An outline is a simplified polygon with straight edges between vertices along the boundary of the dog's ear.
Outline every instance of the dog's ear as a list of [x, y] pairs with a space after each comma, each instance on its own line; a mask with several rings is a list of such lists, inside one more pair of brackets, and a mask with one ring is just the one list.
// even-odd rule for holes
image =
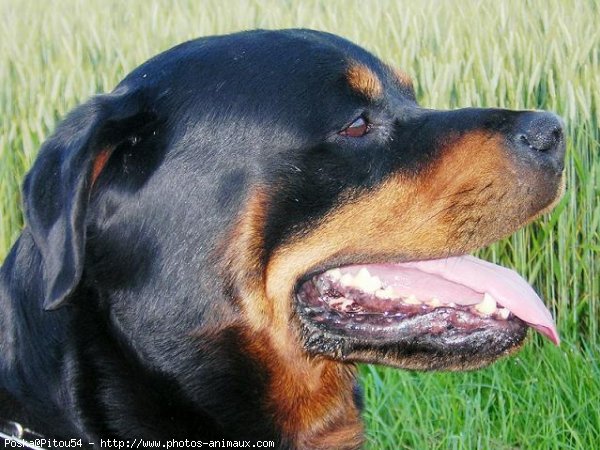
[[26, 178], [23, 187], [25, 218], [43, 261], [44, 309], [51, 310], [62, 305], [78, 284], [82, 275], [85, 246], [85, 218], [91, 190], [96, 179], [114, 148], [129, 139], [134, 139], [139, 128], [146, 126], [153, 114], [144, 107], [142, 94], [121, 88], [112, 93], [95, 97], [69, 114], [56, 131], [43, 145], [33, 166]]

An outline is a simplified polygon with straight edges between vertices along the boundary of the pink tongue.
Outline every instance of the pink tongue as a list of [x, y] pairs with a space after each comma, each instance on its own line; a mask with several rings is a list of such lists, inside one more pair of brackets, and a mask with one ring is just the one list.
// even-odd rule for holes
[[371, 265], [367, 266], [371, 274], [379, 276], [384, 285], [391, 286], [400, 292], [415, 295], [420, 301], [436, 297], [443, 303], [453, 302], [458, 304], [469, 305], [478, 303], [486, 292], [492, 295], [497, 302], [544, 335], [557, 345], [560, 341], [552, 316], [539, 297], [527, 282], [516, 272], [492, 263], [468, 255], [459, 257], [395, 264]]

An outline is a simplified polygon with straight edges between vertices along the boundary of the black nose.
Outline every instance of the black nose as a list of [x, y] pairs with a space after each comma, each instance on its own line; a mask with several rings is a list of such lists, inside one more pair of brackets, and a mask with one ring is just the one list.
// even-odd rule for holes
[[548, 158], [553, 160], [562, 167], [564, 156], [564, 127], [561, 119], [554, 114], [546, 112], [526, 112], [521, 115], [515, 125], [514, 134], [513, 138], [516, 145], [527, 151], [538, 153], [540, 157]]

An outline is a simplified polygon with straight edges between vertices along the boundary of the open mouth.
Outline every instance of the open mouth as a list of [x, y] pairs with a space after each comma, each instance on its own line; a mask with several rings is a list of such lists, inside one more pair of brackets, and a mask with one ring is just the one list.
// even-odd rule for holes
[[503, 340], [505, 348], [496, 341], [498, 352], [505, 351], [524, 338], [527, 327], [532, 327], [558, 345], [559, 338], [552, 316], [530, 285], [514, 271], [471, 256], [462, 256], [440, 259], [400, 263], [353, 265], [331, 269], [313, 276], [301, 284], [297, 290], [298, 310], [301, 319], [310, 330], [317, 330], [331, 337], [350, 338], [356, 341], [383, 343], [399, 342], [439, 346], [436, 351], [449, 351], [467, 345], [474, 351], [488, 340]]

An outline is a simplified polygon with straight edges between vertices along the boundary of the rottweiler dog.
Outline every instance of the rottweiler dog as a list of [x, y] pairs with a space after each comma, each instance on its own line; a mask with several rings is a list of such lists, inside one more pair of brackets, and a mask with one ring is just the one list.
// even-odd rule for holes
[[286, 449], [348, 449], [362, 446], [361, 399], [354, 364], [364, 362], [420, 370], [464, 370], [482, 367], [520, 347], [530, 326], [558, 343], [553, 318], [529, 285], [512, 271], [466, 254], [506, 236], [552, 208], [563, 193], [564, 134], [562, 121], [552, 113], [473, 108], [442, 111], [419, 107], [410, 78], [353, 43], [331, 34], [308, 30], [256, 31], [197, 39], [168, 50], [136, 68], [111, 93], [99, 95], [73, 110], [44, 144], [23, 185], [26, 225], [2, 267], [0, 286], [0, 417], [16, 421], [47, 437], [83, 439], [97, 444], [103, 439], [267, 439]]

